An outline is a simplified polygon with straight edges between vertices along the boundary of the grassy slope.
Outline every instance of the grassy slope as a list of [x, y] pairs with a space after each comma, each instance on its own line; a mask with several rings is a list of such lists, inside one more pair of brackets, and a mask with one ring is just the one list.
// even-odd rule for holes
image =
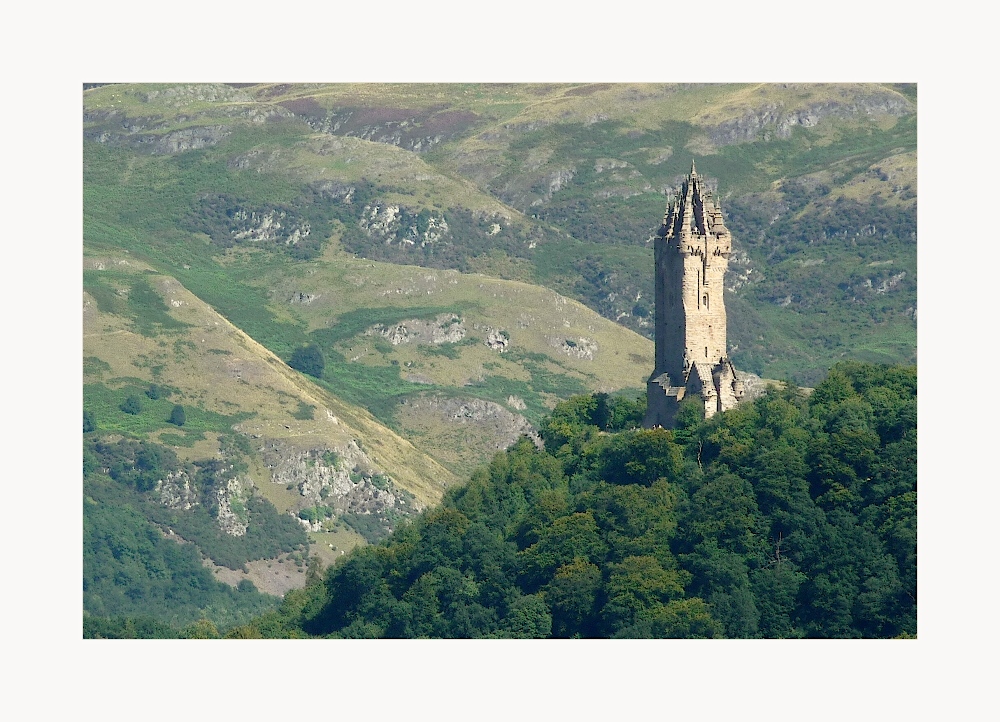
[[[839, 197], [867, 204], [876, 196], [895, 209], [916, 204], [916, 96], [904, 91], [914, 110], [900, 118], [877, 112], [825, 120], [782, 137], [766, 126], [756, 139], [727, 145], [713, 138], [725, 124], [773, 109], [788, 114], [831, 103], [862, 105], [897, 92], [885, 86], [450, 85], [280, 86], [106, 86], [84, 92], [85, 242], [84, 346], [85, 404], [101, 428], [159, 440], [189, 460], [211, 457], [234, 428], [260, 442], [301, 449], [342, 445], [357, 438], [373, 462], [427, 505], [493, 450], [481, 432], [433, 416], [399, 413], [401, 401], [448, 397], [524, 401], [523, 415], [536, 422], [556, 400], [583, 391], [640, 388], [651, 365], [652, 343], [553, 291], [576, 298], [643, 333], [651, 327], [632, 314], [634, 302], [651, 296], [652, 253], [645, 241], [663, 213], [665, 194], [695, 157], [701, 172], [719, 180], [724, 204], [747, 200], [780, 209], [789, 198], [780, 185], [788, 179], [831, 187], [829, 195], [790, 212], [800, 218], [819, 217]], [[915, 361], [916, 323], [899, 311], [915, 302], [916, 246], [856, 249], [835, 239], [817, 243], [773, 263], [767, 245], [748, 251], [759, 280], [727, 298], [738, 364], [769, 376], [807, 382], [840, 357], [889, 362]], [[183, 227], [206, 194], [226, 193], [253, 203], [293, 203], [305, 184], [328, 180], [354, 184], [364, 179], [376, 183], [380, 201], [440, 213], [461, 207], [523, 229], [545, 228], [544, 242], [522, 258], [496, 252], [470, 259], [465, 267], [484, 276], [367, 261], [340, 251], [335, 239], [317, 260], [296, 262], [277, 250], [221, 250]], [[909, 274], [901, 289], [879, 297], [877, 313], [862, 303], [775, 303], [772, 289], [849, 287], [880, 269]], [[391, 324], [448, 312], [461, 316], [469, 335], [455, 347], [397, 346], [364, 333], [373, 323]], [[325, 378], [317, 383], [283, 364], [296, 345], [318, 342], [328, 357]], [[297, 494], [270, 482], [267, 468], [256, 457], [249, 470], [262, 493], [282, 511], [295, 506]], [[206, 128], [219, 130], [216, 145], [171, 155], [149, 148]], [[309, 536], [328, 563], [362, 539], [341, 529]], [[561, 341], [586, 337], [599, 345], [594, 360], [574, 359], [561, 351]], [[508, 330], [513, 348], [501, 356], [481, 343], [488, 327]], [[586, 284], [580, 264], [587, 257], [600, 259], [603, 286]], [[174, 403], [184, 403], [188, 421], [180, 430], [165, 421]], [[143, 414], [129, 417], [117, 407], [130, 394], [143, 399]], [[153, 401], [141, 394], [154, 381], [175, 392]], [[288, 303], [299, 292], [317, 295], [309, 306]], [[572, 178], [553, 187], [552, 178], [565, 170]], [[304, 407], [315, 407], [314, 419], [296, 418]]]
[[[239, 414], [258, 414], [240, 425], [243, 431], [275, 438], [306, 436], [315, 445], [316, 424], [290, 418], [300, 402], [330, 410], [350, 425], [372, 450], [387, 430], [345, 398], [374, 409], [390, 424], [401, 399], [426, 393], [478, 397], [506, 405], [511, 395], [525, 402], [524, 416], [536, 422], [556, 400], [578, 392], [642, 388], [651, 360], [652, 342], [604, 319], [580, 304], [537, 286], [480, 276], [371, 262], [352, 258], [332, 246], [320, 260], [256, 271], [250, 285], [239, 287], [245, 299], [258, 291], [267, 304], [260, 311], [282, 322], [258, 322], [262, 338], [281, 339], [266, 330], [281, 323], [304, 340], [335, 339], [324, 347], [329, 361], [320, 385], [288, 369], [277, 358], [202, 303], [175, 280], [152, 275], [154, 288], [169, 289], [169, 300], [182, 304], [169, 318], [192, 326], [173, 329], [158, 326], [152, 338], [129, 330], [138, 321], [111, 314], [99, 314], [100, 331], [88, 331], [84, 350], [92, 369], [108, 362], [105, 379], [135, 377], [130, 393], [140, 393], [142, 384], [153, 381], [184, 390], [180, 403], [197, 402], [230, 415], [219, 422], [225, 426], [235, 422]], [[457, 310], [467, 330], [467, 338], [444, 355], [434, 346], [411, 344], [396, 346], [364, 334], [371, 325], [429, 315], [450, 309]], [[125, 268], [109, 257], [92, 257], [85, 275], [91, 313], [96, 312], [95, 294], [108, 306], [117, 298], [113, 289], [132, 285], [137, 261]], [[377, 461], [423, 502], [438, 492], [421, 489], [419, 466], [385, 451], [375, 451]], [[453, 457], [451, 425], [444, 423], [425, 428], [417, 444], [435, 456]], [[247, 379], [260, 372], [243, 367], [251, 345], [254, 355], [269, 359], [268, 382], [249, 388]], [[561, 350], [563, 341], [593, 340], [598, 346], [593, 359], [573, 358]], [[484, 346], [487, 328], [506, 329], [511, 339], [511, 351], [501, 354]], [[98, 408], [98, 424], [105, 429], [112, 418], [122, 419], [116, 408], [126, 388]], [[288, 304], [287, 299], [297, 292], [317, 294], [317, 300], [307, 306]], [[239, 350], [219, 341], [236, 332], [241, 338]], [[195, 306], [213, 317], [184, 320]], [[400, 371], [435, 383], [416, 384], [402, 379]], [[394, 471], [395, 464], [403, 464], [415, 474], [412, 480]], [[102, 353], [91, 347], [101, 338], [114, 345]], [[460, 453], [457, 469], [478, 461]], [[164, 419], [175, 399], [161, 401]], [[153, 432], [155, 427], [121, 430]], [[131, 311], [122, 302], [121, 315]]]
[[[445, 164], [474, 178], [519, 208], [577, 234], [577, 241], [535, 258], [539, 281], [570, 294], [577, 280], [575, 260], [592, 253], [603, 258], [603, 275], [618, 276], [616, 290], [651, 291], [646, 279], [652, 256], [638, 246], [633, 257], [614, 258], [606, 243], [637, 244], [649, 236], [665, 205], [660, 189], [673, 185], [695, 157], [701, 172], [719, 180], [723, 201], [759, 197], [780, 207], [785, 200], [779, 184], [791, 179], [831, 186], [828, 203], [841, 196], [866, 204], [877, 196], [891, 206], [914, 208], [916, 191], [916, 117], [858, 113], [854, 118], [827, 118], [810, 128], [796, 127], [787, 138], [763, 128], [755, 141], [721, 146], [710, 141], [714, 127], [754, 113], [803, 111], [821, 104], [863, 105], [877, 98], [901, 99], [894, 89], [877, 86], [709, 86], [686, 90], [625, 86], [565, 89], [560, 100], [534, 103], [506, 125], [512, 129], [465, 139], [438, 153]], [[811, 378], [842, 356], [893, 362], [914, 362], [917, 325], [905, 309], [915, 306], [915, 284], [878, 300], [890, 313], [838, 302], [809, 310], [796, 304], [775, 307], [767, 296], [773, 275], [766, 248], [751, 250], [751, 263], [762, 286], [741, 289], [731, 303], [731, 344], [745, 350], [738, 360], [765, 375]], [[872, 259], [854, 253], [848, 242], [829, 242], [798, 254], [789, 263], [824, 259], [828, 264], [810, 271], [820, 285], [836, 288], [867, 272]], [[877, 258], [916, 278], [915, 244]], [[640, 330], [642, 321], [630, 317], [631, 303], [598, 305], [602, 312]], [[574, 172], [571, 182], [545, 199], [546, 178], [562, 168]], [[823, 208], [812, 202], [798, 214], [822, 214]], [[624, 165], [609, 171], [610, 160]]]
[[[510, 357], [542, 354], [550, 357], [544, 362], [581, 382], [583, 388], [608, 391], [643, 387], [651, 361], [652, 343], [599, 316], [581, 304], [542, 287], [515, 281], [357, 259], [332, 248], [317, 262], [303, 264], [292, 274], [281, 268], [260, 280], [270, 288], [274, 306], [288, 306], [287, 312], [312, 330], [329, 329], [337, 331], [336, 349], [353, 358], [365, 343], [370, 351], [358, 360], [363, 363], [376, 356], [419, 370], [443, 386], [459, 387], [482, 372], [483, 364], [497, 364], [490, 375], [512, 378], [525, 377], [523, 366], [509, 361]], [[386, 317], [412, 317], [415, 308], [457, 310], [468, 330], [468, 337], [480, 342], [457, 346], [458, 359], [430, 355], [412, 343], [378, 352], [363, 333], [384, 312]], [[592, 338], [600, 347], [592, 360], [576, 358], [553, 347], [552, 340]], [[512, 348], [506, 355], [487, 349], [482, 342], [487, 327], [507, 330]], [[312, 304], [291, 306], [284, 301], [295, 292], [313, 293], [319, 297]], [[340, 330], [348, 318], [358, 319], [349, 331]]]
[[[702, 172], [719, 180], [723, 201], [751, 198], [781, 206], [786, 199], [779, 186], [788, 180], [827, 184], [832, 189], [823, 206], [812, 202], [795, 214], [821, 216], [826, 204], [842, 196], [866, 204], [877, 197], [890, 206], [914, 208], [916, 201], [916, 152], [915, 91], [894, 86], [832, 84], [668, 86], [591, 84], [579, 86], [527, 86], [449, 89], [394, 86], [378, 88], [382, 107], [418, 107], [420, 98], [477, 114], [477, 123], [462, 135], [445, 139], [422, 158], [445, 173], [466, 177], [513, 207], [577, 236], [542, 245], [531, 259], [535, 281], [582, 299], [608, 316], [647, 334], [650, 327], [632, 314], [631, 299], [640, 291], [649, 297], [651, 254], [642, 244], [657, 223], [665, 203], [661, 189], [673, 186], [695, 157]], [[743, 303], [733, 303], [732, 345], [745, 350], [737, 358], [760, 373], [812, 379], [839, 357], [896, 362], [915, 361], [916, 325], [907, 308], [915, 306], [916, 255], [914, 245], [889, 250], [876, 263], [891, 262], [909, 275], [910, 285], [856, 309], [840, 300], [813, 309], [794, 304], [776, 307], [769, 294], [774, 287], [772, 276], [785, 277], [788, 268], [771, 269], [767, 248], [749, 250], [759, 287], [739, 290]], [[791, 258], [793, 264], [824, 259], [827, 265], [809, 271], [820, 285], [834, 288], [851, 283], [866, 272], [873, 259], [854, 253], [848, 241], [827, 243]], [[589, 255], [599, 256], [618, 302], [601, 302], [600, 288], [580, 289], [578, 260]], [[340, 86], [318, 98], [318, 103], [333, 110], [376, 102], [367, 86]], [[762, 127], [735, 143], [718, 138], [720, 129], [739, 122], [752, 129], [755, 121]], [[807, 120], [787, 134], [777, 130], [776, 119], [798, 114]], [[572, 171], [572, 178], [559, 189], [548, 193], [553, 172]], [[608, 243], [631, 245], [630, 249], [608, 249]], [[363, 132], [354, 127], [339, 132]]]
[[[776, 185], [786, 178], [816, 178], [833, 186], [831, 195], [866, 200], [880, 192], [892, 203], [905, 203], [894, 190], [901, 178], [915, 181], [915, 123], [912, 115], [899, 119], [883, 113], [828, 119], [780, 138], [765, 126], [756, 141], [724, 145], [712, 140], [713, 130], [732, 120], [775, 109], [787, 113], [810, 110], [819, 104], [862, 105], [874, 98], [903, 98], [892, 87], [827, 85], [658, 86], [624, 85], [437, 86], [391, 85], [263, 86], [236, 90], [222, 86], [108, 86], [85, 92], [86, 129], [112, 128], [125, 116], [152, 139], [183, 127], [222, 126], [228, 134], [220, 145], [164, 158], [86, 143], [85, 224], [88, 247], [127, 248], [171, 273], [252, 336], [283, 357], [327, 322], [312, 310], [296, 313], [277, 297], [296, 286], [303, 270], [276, 254], [236, 256], [220, 266], [213, 248], [176, 229], [200, 193], [225, 192], [260, 202], [290, 202], [305, 182], [334, 178], [349, 183], [366, 177], [383, 187], [380, 198], [419, 209], [466, 208], [508, 216], [514, 224], [533, 224], [518, 208], [577, 235], [549, 238], [526, 260], [497, 255], [481, 257], [469, 266], [489, 273], [533, 280], [586, 300], [607, 315], [649, 332], [631, 312], [636, 296], [651, 296], [651, 251], [641, 242], [662, 215], [663, 187], [670, 186], [696, 156], [701, 171], [720, 179], [724, 198], [753, 192], [780, 205], [783, 195]], [[882, 360], [911, 360], [916, 323], [895, 314], [876, 324], [864, 312], [777, 306], [743, 288], [730, 300], [734, 344], [757, 372], [792, 377], [798, 368], [822, 368], [837, 358], [868, 353]], [[378, 371], [366, 378], [343, 366], [332, 369], [330, 381], [354, 400], [369, 399], [384, 421], [392, 421], [390, 400], [406, 391], [386, 364], [424, 363], [420, 373], [450, 387], [473, 376], [484, 350], [467, 347], [455, 364], [409, 356], [412, 349], [373, 354], [366, 362]], [[872, 263], [832, 245], [819, 249], [827, 265], [802, 269], [820, 283], [835, 286]], [[601, 257], [609, 287], [581, 289], [578, 261], [587, 256]], [[587, 235], [572, 208], [584, 203], [583, 220], [602, 219], [611, 229]], [[549, 174], [568, 167], [576, 174], [566, 186], [546, 194]], [[424, 134], [436, 136], [429, 153], [405, 150]], [[766, 286], [773, 274], [763, 256], [750, 259]], [[890, 260], [915, 275], [914, 255]], [[546, 391], [538, 389], [527, 413], [538, 414]], [[873, 177], [871, 168], [890, 168], [892, 182]], [[502, 360], [508, 378], [525, 375]], [[351, 352], [342, 338], [330, 347]], [[449, 294], [435, 292], [444, 308]], [[608, 168], [607, 159], [628, 164]]]
[[[172, 277], [148, 272], [142, 264], [122, 258], [87, 256], [84, 269], [104, 266], [104, 270], [85, 271], [84, 332], [85, 408], [94, 409], [99, 429], [144, 435], [175, 447], [179, 454], [190, 459], [214, 456], [218, 448], [216, 435], [232, 428], [255, 437], [260, 445], [276, 442], [299, 448], [344, 446], [353, 439], [363, 439], [373, 461], [425, 504], [435, 503], [455, 477], [363, 410], [343, 402], [292, 368], [198, 299]], [[171, 329], [132, 308], [114, 309], [100, 299], [109, 287], [128, 287], [144, 279], [170, 307], [168, 317], [179, 324]], [[289, 508], [294, 499], [285, 497], [264, 478], [256, 478], [259, 487], [279, 509]], [[141, 396], [144, 412], [135, 418], [118, 412], [117, 405], [129, 393]], [[169, 397], [153, 403], [140, 394], [152, 382], [177, 391]], [[179, 429], [166, 422], [174, 403], [184, 404], [188, 421]], [[294, 417], [301, 404], [315, 407], [314, 420], [305, 420]]]
[[[421, 391], [460, 393], [505, 403], [511, 394], [525, 400], [525, 416], [535, 421], [558, 399], [579, 391], [641, 388], [651, 360], [649, 342], [542, 288], [449, 272], [436, 289], [425, 288], [425, 270], [359, 261], [332, 248], [315, 262], [295, 262], [278, 253], [232, 249], [224, 253], [201, 237], [177, 229], [200, 194], [222, 191], [260, 202], [289, 202], [303, 178], [314, 180], [338, 169], [338, 153], [367, 152], [357, 166], [368, 172], [409, 163], [426, 176], [433, 173], [417, 156], [387, 145], [354, 139], [302, 138], [302, 127], [294, 122], [234, 131], [221, 146], [165, 158], [92, 143], [85, 143], [85, 242], [94, 253], [123, 249], [159, 269], [166, 270], [242, 330], [286, 359], [298, 344], [329, 341], [326, 389], [339, 397], [367, 407], [388, 424], [401, 397]], [[336, 358], [336, 351], [351, 359], [351, 338], [375, 323], [405, 320], [415, 304], [431, 311], [461, 310], [471, 337], [481, 343], [487, 325], [509, 330], [515, 351], [502, 357], [479, 343], [461, 346], [459, 358], [427, 357], [426, 349], [400, 348], [351, 363]], [[232, 172], [229, 161], [262, 147], [298, 160]], [[563, 338], [596, 340], [600, 349], [593, 361], [576, 360], [556, 349]], [[446, 181], [444, 188], [429, 191], [441, 205], [453, 197], [456, 188], [468, 190], [475, 202], [495, 211], [501, 205], [463, 182]], [[437, 382], [433, 387], [418, 386], [401, 379], [392, 362]], [[314, 305], [293, 307], [286, 301], [293, 291], [314, 292], [320, 296]], [[332, 142], [341, 149], [320, 156], [314, 149]], [[435, 432], [421, 441], [433, 451]], [[515, 314], [507, 303], [513, 297], [520, 307]], [[348, 317], [354, 324], [348, 337], [344, 329]]]

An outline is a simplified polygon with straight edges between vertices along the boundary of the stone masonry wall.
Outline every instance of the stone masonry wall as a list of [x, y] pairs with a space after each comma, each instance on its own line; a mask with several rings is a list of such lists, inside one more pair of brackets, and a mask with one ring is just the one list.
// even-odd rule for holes
[[705, 404], [705, 416], [734, 407], [743, 396], [743, 386], [727, 354], [727, 321], [724, 300], [724, 278], [732, 248], [731, 234], [724, 224], [721, 212], [692, 166], [692, 171], [669, 206], [655, 244], [655, 367], [648, 383], [646, 426], [672, 426], [677, 404], [686, 394], [699, 393]]

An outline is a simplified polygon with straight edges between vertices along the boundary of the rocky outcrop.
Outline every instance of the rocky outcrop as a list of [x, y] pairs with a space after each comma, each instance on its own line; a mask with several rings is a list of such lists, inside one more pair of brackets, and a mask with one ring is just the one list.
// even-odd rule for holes
[[600, 174], [607, 170], [626, 168], [630, 167], [629, 162], [608, 158], [602, 158], [595, 161], [594, 172]]
[[[524, 417], [505, 408], [499, 404], [481, 399], [429, 395], [419, 398], [407, 398], [401, 404], [410, 413], [416, 413], [437, 419], [448, 424], [475, 426], [480, 430], [477, 435], [490, 439], [490, 446], [497, 450], [506, 449], [525, 434], [540, 446], [542, 442], [536, 430]], [[507, 400], [511, 406], [525, 408], [524, 401], [512, 396]]]
[[566, 187], [573, 179], [576, 172], [575, 168], [572, 167], [568, 168], [560, 168], [553, 171], [545, 177], [544, 182], [547, 183], [547, 190], [541, 198], [537, 198], [531, 202], [530, 206], [540, 206], [550, 201], [554, 194]]
[[739, 250], [734, 250], [730, 258], [729, 266], [725, 275], [725, 287], [728, 292], [735, 293], [742, 288], [763, 278], [759, 271], [752, 265], [752, 261], [746, 252]]
[[507, 405], [512, 408], [521, 411], [526, 409], [526, 404], [523, 399], [519, 397], [514, 395], [510, 395], [507, 399]]
[[743, 390], [742, 402], [749, 402], [766, 394], [767, 387], [760, 377], [755, 374], [746, 371], [736, 370], [735, 374], [737, 379], [743, 384]]
[[899, 93], [883, 91], [842, 100], [827, 100], [813, 103], [803, 108], [787, 109], [783, 103], [777, 102], [763, 104], [737, 117], [706, 128], [709, 140], [717, 147], [760, 140], [766, 141], [776, 138], [789, 138], [795, 126], [814, 127], [826, 118], [861, 118], [879, 116], [899, 117], [913, 112], [912, 103]]
[[[85, 109], [83, 117], [85, 138], [110, 145], [125, 146], [155, 155], [172, 155], [213, 146], [231, 134], [232, 125], [218, 123], [220, 116], [235, 122], [258, 124], [274, 119], [293, 117], [293, 113], [279, 105], [253, 102], [254, 98], [245, 91], [220, 84], [189, 84], [146, 90], [125, 88], [121, 92], [132, 95], [132, 100], [149, 106], [149, 110], [142, 114], [129, 115], [119, 109]], [[181, 114], [172, 116], [169, 112], [163, 113], [164, 106], [171, 109], [181, 109]], [[205, 103], [215, 104], [206, 110]]]
[[907, 272], [903, 271], [897, 274], [894, 274], [880, 283], [875, 289], [875, 293], [881, 295], [894, 288], [905, 278]]
[[241, 103], [247, 103], [253, 100], [252, 96], [244, 90], [232, 87], [222, 83], [207, 83], [205, 84], [195, 84], [177, 85], [165, 88], [153, 89], [137, 93], [138, 98], [143, 102], [148, 103], [155, 101], [161, 103], [166, 102], [175, 107], [181, 107], [194, 103], [236, 102]]
[[370, 238], [380, 241], [386, 245], [413, 246], [425, 247], [438, 242], [450, 236], [450, 229], [443, 215], [421, 215], [399, 205], [377, 203], [367, 205], [363, 208], [358, 225]]
[[[221, 532], [231, 536], [241, 536], [245, 535], [250, 522], [247, 503], [253, 492], [253, 483], [249, 478], [238, 476], [230, 478], [216, 488], [199, 489], [186, 469], [181, 469], [169, 474], [155, 485], [154, 492], [160, 503], [167, 508], [186, 511], [203, 504], [210, 505]], [[227, 471], [233, 471], [231, 465]]]
[[234, 241], [264, 242], [282, 242], [286, 245], [296, 245], [310, 235], [311, 230], [309, 222], [290, 216], [285, 210], [257, 210], [241, 208], [232, 213], [230, 222], [233, 228], [229, 233]]
[[150, 137], [146, 139], [137, 139], [139, 143], [146, 142], [151, 143], [150, 152], [154, 155], [172, 155], [213, 146], [217, 144], [231, 133], [229, 126], [219, 125], [202, 127], [187, 128], [171, 132], [159, 137]]
[[484, 343], [489, 349], [502, 353], [508, 350], [510, 343], [509, 333], [502, 329], [495, 329], [488, 327]]
[[216, 125], [187, 128], [166, 133], [161, 135], [154, 132], [143, 132], [147, 130], [145, 123], [123, 118], [120, 123], [105, 123], [98, 127], [85, 128], [84, 135], [86, 139], [113, 146], [126, 146], [155, 155], [173, 155], [192, 150], [210, 147], [217, 144], [232, 132], [229, 125]]
[[457, 343], [465, 338], [467, 331], [463, 320], [458, 316], [451, 314], [443, 314], [438, 316], [432, 321], [413, 319], [393, 325], [377, 324], [371, 327], [365, 332], [366, 336], [380, 335], [387, 339], [393, 346], [408, 343], [419, 343], [437, 345], [448, 343]]
[[236, 477], [228, 480], [224, 486], [214, 490], [217, 511], [216, 516], [217, 523], [223, 532], [231, 536], [245, 536], [249, 523], [249, 515], [246, 504], [252, 492], [252, 482], [246, 477]]
[[599, 349], [597, 342], [592, 339], [582, 337], [574, 338], [557, 337], [547, 336], [546, 339], [550, 346], [559, 350], [568, 356], [583, 360], [593, 360]]
[[199, 495], [187, 471], [182, 469], [171, 473], [157, 483], [154, 490], [161, 504], [167, 508], [183, 510], [188, 510], [199, 504]]
[[[375, 515], [390, 530], [396, 517], [420, 511], [420, 504], [409, 495], [397, 488], [390, 477], [377, 471], [371, 461], [353, 439], [348, 445], [332, 449], [320, 448], [297, 450], [285, 447], [275, 442], [264, 449], [264, 458], [270, 470], [272, 483], [283, 485], [297, 490], [300, 496], [299, 509], [322, 508], [327, 518], [349, 514]], [[322, 518], [311, 522], [312, 526], [322, 523]]]
[[397, 146], [418, 153], [429, 151], [440, 143], [463, 133], [480, 117], [471, 111], [439, 107], [424, 109], [413, 109], [386, 107], [343, 107], [327, 109], [311, 98], [297, 98], [280, 103], [283, 107], [303, 118], [314, 131], [342, 136], [355, 137], [374, 142]]
[[271, 150], [267, 152], [258, 148], [230, 158], [227, 162], [227, 168], [234, 170], [243, 170], [254, 169], [259, 173], [272, 168], [281, 155], [280, 150]]

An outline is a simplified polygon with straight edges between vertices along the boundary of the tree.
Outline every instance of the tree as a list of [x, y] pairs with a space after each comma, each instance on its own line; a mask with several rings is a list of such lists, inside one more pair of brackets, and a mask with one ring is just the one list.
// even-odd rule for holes
[[603, 392], [599, 392], [593, 395], [595, 402], [593, 410], [591, 413], [591, 423], [602, 430], [606, 430], [608, 426], [611, 416], [609, 404], [609, 395]]
[[638, 395], [634, 398], [618, 397], [612, 398], [609, 402], [609, 419], [606, 427], [607, 431], [618, 431], [637, 428], [641, 427], [646, 411], [646, 400], [645, 395]]
[[499, 636], [518, 639], [545, 638], [551, 634], [552, 628], [552, 617], [541, 595], [529, 594], [517, 598], [511, 605], [510, 612], [502, 622], [503, 629]]
[[177, 426], [182, 426], [185, 424], [186, 420], [185, 412], [183, 406], [178, 404], [173, 407], [169, 420], [169, 422]]
[[[561, 446], [570, 442], [574, 437], [583, 432], [586, 426], [593, 425], [594, 412], [598, 404], [597, 396], [575, 396], [567, 400], [559, 403], [548, 417], [541, 422], [539, 432], [545, 443], [546, 449], [551, 453], [555, 452]], [[605, 408], [604, 415], [607, 415], [606, 394], [604, 400]]]
[[96, 422], [92, 411], [84, 410], [83, 413], [83, 433], [93, 432], [96, 428]]
[[154, 383], [149, 385], [149, 388], [145, 391], [145, 395], [152, 400], [158, 400], [162, 395], [163, 391], [159, 385]]
[[648, 556], [627, 557], [620, 563], [608, 565], [609, 574], [605, 587], [607, 601], [601, 612], [603, 624], [611, 633], [623, 630], [646, 616], [661, 605], [684, 596], [683, 584], [686, 575], [682, 572], [664, 569], [656, 558]]
[[323, 564], [321, 559], [316, 555], [309, 556], [306, 577], [306, 581], [307, 585], [318, 584], [322, 583], [323, 579]]
[[691, 505], [686, 513], [692, 533], [705, 539], [714, 539], [720, 548], [741, 554], [752, 554], [761, 551], [766, 531], [765, 520], [759, 509], [752, 484], [748, 481], [726, 470], [707, 480], [691, 497]]
[[292, 368], [317, 378], [321, 378], [323, 373], [325, 362], [321, 351], [317, 345], [309, 345], [295, 350], [289, 362], [289, 364]]
[[[468, 484], [449, 491], [440, 506], [398, 529], [383, 547], [365, 547], [327, 572], [325, 583], [308, 587], [316, 602], [284, 615], [290, 630], [347, 637], [575, 637], [684, 638], [891, 637], [916, 633], [917, 510], [915, 380], [909, 375], [867, 365], [847, 366], [825, 386], [826, 401], [814, 405], [793, 391], [773, 393], [679, 432], [664, 430], [598, 431], [599, 395], [577, 397], [559, 405], [543, 424], [547, 450], [523, 439], [473, 474]], [[854, 495], [848, 504], [828, 495], [835, 482]], [[117, 476], [117, 466], [103, 459], [92, 461]], [[617, 399], [606, 400], [613, 418]]]
[[131, 415], [138, 415], [143, 410], [139, 399], [135, 396], [129, 396], [119, 407], [122, 411]]
[[673, 432], [660, 429], [621, 432], [612, 439], [607, 449], [601, 456], [599, 470], [602, 478], [611, 483], [622, 484], [638, 483], [648, 486], [659, 478], [664, 477], [671, 481], [676, 479], [682, 467], [681, 447], [674, 442]]
[[687, 435], [681, 432], [688, 432], [688, 433], [704, 421], [705, 412], [704, 403], [701, 399], [700, 395], [693, 394], [686, 397], [680, 402], [675, 419], [675, 429], [678, 439], [687, 440]]
[[215, 625], [209, 620], [203, 618], [189, 625], [183, 629], [180, 636], [186, 639], [218, 639], [221, 637]]
[[533, 592], [551, 579], [558, 568], [579, 558], [583, 561], [598, 564], [603, 562], [608, 547], [602, 540], [593, 514], [589, 511], [582, 513], [576, 513], [556, 519], [548, 526], [539, 531], [539, 541], [518, 554], [521, 561], [520, 570], [526, 586]]
[[571, 562], [559, 568], [544, 590], [547, 603], [552, 607], [553, 627], [556, 636], [567, 637], [577, 634], [584, 636], [593, 636], [592, 619], [595, 615], [595, 605], [597, 596], [601, 586], [601, 572], [599, 567], [578, 557]]
[[237, 586], [237, 591], [243, 593], [250, 593], [258, 591], [256, 587], [252, 581], [245, 578], [241, 579]]
[[688, 639], [719, 638], [724, 637], [722, 624], [712, 617], [710, 607], [701, 598], [688, 598], [672, 601], [659, 606], [633, 626], [620, 632], [614, 636], [637, 638], [684, 638]]

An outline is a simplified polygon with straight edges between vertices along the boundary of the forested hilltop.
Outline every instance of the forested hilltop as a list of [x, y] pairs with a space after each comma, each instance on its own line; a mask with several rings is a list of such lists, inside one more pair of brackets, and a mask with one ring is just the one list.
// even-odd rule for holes
[[[322, 574], [313, 568], [306, 588], [288, 592], [279, 608], [222, 633], [231, 637], [483, 637], [878, 638], [916, 635], [916, 368], [847, 362], [836, 365], [808, 397], [791, 386], [702, 422], [694, 405], [681, 410], [676, 430], [639, 430], [644, 401], [603, 395], [578, 396], [559, 404], [541, 424], [544, 450], [525, 438], [475, 472], [468, 484], [448, 490], [443, 503], [400, 527], [383, 544], [359, 548]], [[148, 619], [85, 620], [85, 636], [218, 636], [221, 629], [205, 621], [181, 631]]]

